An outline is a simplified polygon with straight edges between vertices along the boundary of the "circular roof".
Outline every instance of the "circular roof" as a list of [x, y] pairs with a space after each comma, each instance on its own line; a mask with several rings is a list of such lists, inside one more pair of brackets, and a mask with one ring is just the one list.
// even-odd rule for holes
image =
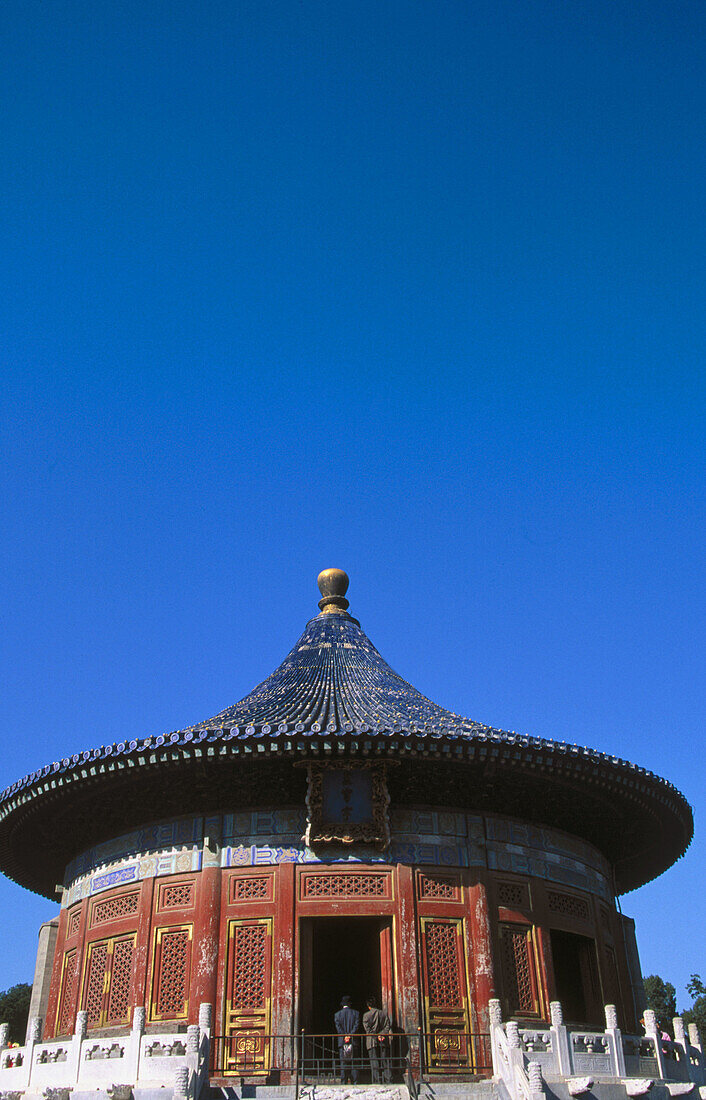
[[406, 796], [455, 805], [505, 813], [565, 829], [596, 844], [615, 865], [617, 893], [632, 889], [659, 874], [684, 853], [693, 835], [693, 819], [687, 801], [671, 784], [644, 769], [590, 749], [508, 733], [457, 715], [430, 701], [390, 668], [346, 609], [347, 576], [338, 569], [320, 574], [321, 609], [279, 667], [245, 698], [210, 719], [171, 734], [127, 741], [78, 753], [26, 776], [0, 794], [0, 870], [29, 888], [50, 896], [70, 859], [87, 846], [163, 816], [227, 809], [267, 797], [276, 776], [281, 790], [302, 781], [292, 775], [291, 757], [357, 753], [436, 763], [417, 792], [410, 777]]

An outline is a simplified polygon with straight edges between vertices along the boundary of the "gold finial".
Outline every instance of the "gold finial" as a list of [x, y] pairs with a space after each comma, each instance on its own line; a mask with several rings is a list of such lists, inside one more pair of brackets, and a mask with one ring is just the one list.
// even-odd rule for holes
[[322, 597], [318, 604], [321, 611], [325, 613], [345, 612], [349, 605], [349, 601], [344, 597], [349, 584], [349, 577], [342, 569], [330, 568], [322, 571], [318, 576], [317, 581]]

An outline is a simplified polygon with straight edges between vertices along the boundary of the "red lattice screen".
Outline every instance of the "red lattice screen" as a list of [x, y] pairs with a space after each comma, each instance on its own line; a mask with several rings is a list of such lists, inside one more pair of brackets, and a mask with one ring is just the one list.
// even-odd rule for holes
[[56, 1035], [69, 1035], [73, 1033], [73, 1026], [76, 1010], [75, 1001], [77, 980], [76, 963], [77, 952], [75, 948], [65, 954], [62, 968], [61, 989], [56, 1031]]
[[268, 919], [230, 922], [226, 990], [226, 1033], [233, 1041], [228, 1045], [227, 1072], [236, 1073], [246, 1068], [248, 1072], [265, 1073], [269, 1065], [269, 1046], [264, 1037], [269, 1032], [272, 976], [272, 921]]
[[167, 909], [184, 908], [193, 906], [194, 898], [194, 886], [193, 882], [169, 884], [162, 886], [160, 897], [160, 908]]
[[458, 881], [454, 878], [449, 876], [422, 874], [419, 878], [419, 895], [420, 899], [437, 900], [460, 900], [460, 887]]
[[92, 912], [92, 927], [101, 924], [128, 917], [137, 913], [139, 904], [139, 891], [132, 892], [112, 897], [100, 902], [94, 902]]
[[528, 886], [521, 883], [501, 882], [497, 886], [497, 899], [500, 906], [512, 909], [525, 909], [529, 907]]
[[465, 958], [462, 920], [422, 918], [422, 944], [428, 1041], [427, 1059], [432, 1069], [443, 1070], [445, 1061], [470, 1064], [472, 1053], [468, 1036], [468, 1011], [465, 975]]
[[187, 1014], [190, 967], [191, 961], [191, 925], [174, 928], [157, 930], [151, 1016], [153, 1020], [176, 1019], [182, 1018]]
[[83, 993], [83, 1007], [87, 1011], [89, 1028], [127, 1023], [129, 1019], [131, 973], [135, 934], [94, 942], [89, 945], [85, 971]]
[[549, 911], [584, 922], [590, 921], [590, 906], [586, 900], [576, 896], [553, 891], [549, 891], [547, 895]]
[[98, 1027], [102, 1023], [105, 986], [108, 957], [109, 941], [103, 941], [90, 944], [87, 965], [84, 996], [84, 1007], [88, 1015], [88, 1027]]
[[113, 945], [111, 974], [105, 1023], [109, 1025], [115, 1025], [128, 1022], [129, 1016], [129, 999], [131, 972], [134, 942], [133, 937], [117, 940]]
[[535, 964], [531, 929], [524, 926], [502, 926], [501, 931], [501, 956], [504, 981], [504, 998], [509, 1016], [514, 1014], [537, 1015], [539, 1010]]
[[260, 875], [258, 876], [235, 876], [232, 880], [232, 886], [231, 897], [233, 902], [241, 902], [270, 899], [271, 893], [272, 875]]
[[69, 913], [67, 928], [67, 938], [71, 938], [78, 933], [80, 926], [80, 904]]
[[368, 872], [354, 873], [339, 873], [328, 874], [309, 874], [302, 877], [303, 898], [342, 898], [389, 897], [389, 874]]

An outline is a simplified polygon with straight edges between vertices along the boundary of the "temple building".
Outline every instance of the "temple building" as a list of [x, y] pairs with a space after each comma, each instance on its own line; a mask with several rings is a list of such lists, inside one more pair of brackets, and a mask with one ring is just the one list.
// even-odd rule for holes
[[644, 1006], [634, 924], [620, 912], [617, 897], [655, 878], [687, 850], [693, 830], [691, 807], [671, 783], [633, 764], [587, 748], [509, 733], [460, 716], [431, 702], [389, 667], [348, 609], [346, 573], [331, 568], [319, 575], [320, 609], [278, 668], [245, 698], [212, 718], [172, 733], [89, 749], [40, 769], [8, 787], [0, 797], [0, 870], [32, 891], [60, 901], [59, 917], [42, 930], [32, 1013], [41, 1019], [43, 1041], [73, 1036], [80, 1012], [87, 1037], [125, 1033], [139, 1011], [146, 1036], [182, 1031], [199, 1020], [199, 1005], [213, 1005], [212, 1034], [223, 1039], [247, 1038], [246, 1045], [226, 1044], [222, 1072], [243, 1073], [242, 1051], [247, 1048], [249, 1072], [270, 1072], [276, 1053], [268, 1037], [331, 1032], [342, 992], [360, 1009], [372, 993], [400, 1032], [423, 1034], [427, 1068], [442, 1072], [450, 1050], [471, 1068], [490, 1071], [479, 1044], [489, 1030], [489, 1001], [499, 999], [503, 1015], [528, 1025], [550, 1021], [550, 1002], [562, 1002], [565, 1024], [600, 1026], [605, 1003], [616, 1006], [620, 1028], [634, 1031]]

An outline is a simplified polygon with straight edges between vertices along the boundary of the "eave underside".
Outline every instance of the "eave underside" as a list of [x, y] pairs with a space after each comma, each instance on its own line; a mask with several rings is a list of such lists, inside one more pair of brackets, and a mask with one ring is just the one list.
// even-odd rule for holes
[[504, 814], [540, 825], [558, 828], [593, 843], [615, 867], [616, 892], [624, 893], [657, 876], [683, 854], [691, 839], [693, 825], [690, 808], [679, 792], [626, 767], [614, 768], [577, 757], [556, 757], [534, 751], [528, 759], [501, 749], [479, 752], [471, 746], [438, 742], [434, 746], [372, 742], [294, 743], [290, 745], [260, 741], [245, 752], [243, 744], [221, 746], [211, 754], [174, 750], [163, 755], [147, 754], [140, 762], [104, 764], [65, 775], [41, 792], [24, 791], [14, 804], [5, 804], [0, 822], [0, 869], [30, 890], [52, 897], [69, 861], [88, 847], [163, 818], [305, 803], [307, 771], [296, 762], [343, 757], [389, 759], [388, 780], [391, 803], [402, 805], [442, 805], [459, 809]]

